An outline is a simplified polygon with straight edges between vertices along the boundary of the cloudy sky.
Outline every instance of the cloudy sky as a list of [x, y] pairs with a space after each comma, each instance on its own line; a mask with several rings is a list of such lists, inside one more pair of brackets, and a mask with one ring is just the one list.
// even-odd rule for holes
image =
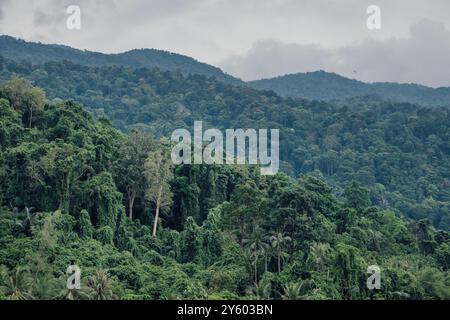
[[[321, 69], [369, 82], [378, 81], [413, 82], [433, 86], [450, 86], [450, 0], [241, 0], [0, 0], [0, 33], [35, 41], [64, 44], [78, 48], [109, 53], [126, 51], [135, 48], [158, 48], [191, 56], [201, 61], [219, 66], [230, 74], [248, 80], [270, 77], [291, 73], [313, 71]], [[66, 7], [78, 4], [82, 11], [82, 29], [77, 31], [71, 31], [66, 28]], [[370, 30], [366, 27], [367, 7], [373, 4], [381, 7], [381, 30]]]

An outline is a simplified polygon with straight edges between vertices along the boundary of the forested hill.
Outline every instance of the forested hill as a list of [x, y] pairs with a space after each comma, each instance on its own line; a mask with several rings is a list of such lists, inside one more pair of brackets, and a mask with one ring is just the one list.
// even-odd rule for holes
[[414, 84], [382, 83], [367, 83], [343, 77], [334, 73], [330, 73], [322, 71], [301, 73], [282, 76], [274, 78], [254, 81], [247, 83], [252, 87], [262, 90], [271, 90], [284, 97], [301, 97], [306, 99], [328, 101], [357, 97], [368, 95], [376, 95], [382, 98], [398, 102], [407, 102], [419, 104], [427, 106], [450, 106], [450, 88], [441, 88], [435, 89], [420, 85]]
[[320, 102], [309, 102], [298, 99], [284, 99], [271, 92], [262, 92], [250, 88], [233, 86], [199, 75], [184, 76], [178, 73], [110, 66], [96, 68], [78, 65], [68, 62], [53, 62], [33, 66], [2, 59], [0, 63], [0, 81], [7, 81], [15, 73], [23, 75], [46, 90], [49, 100], [70, 99], [83, 103], [96, 117], [107, 116], [115, 126], [125, 132], [138, 128], [158, 136], [171, 134], [172, 130], [179, 128], [192, 129], [194, 120], [203, 120], [206, 126], [221, 128], [280, 128], [282, 170], [294, 177], [300, 174], [312, 173], [322, 175], [331, 183], [339, 195], [350, 181], [356, 180], [369, 188], [372, 202], [377, 205], [396, 209], [398, 213], [416, 219], [429, 218], [437, 228], [450, 229], [450, 115], [447, 108], [436, 107], [428, 108], [406, 103], [392, 103], [370, 97], [353, 99], [335, 104]]
[[15, 60], [16, 62], [27, 61], [33, 64], [40, 64], [51, 61], [60, 61], [67, 60], [77, 64], [93, 66], [118, 65], [134, 67], [159, 68], [160, 70], [179, 71], [185, 74], [198, 74], [216, 78], [227, 83], [241, 84], [241, 81], [225, 73], [218, 68], [204, 63], [199, 62], [189, 57], [165, 51], [153, 49], [148, 49], [132, 50], [124, 53], [116, 54], [105, 54], [96, 52], [84, 51], [61, 45], [52, 45], [29, 42], [4, 35], [0, 37], [0, 54], [5, 57]]
[[[349, 183], [342, 198], [338, 200], [324, 181], [311, 176], [293, 180], [281, 173], [274, 176], [261, 176], [254, 166], [173, 166], [170, 160], [170, 147], [166, 140], [156, 140], [137, 131], [125, 135], [114, 129], [106, 119], [95, 121], [87, 111], [72, 102], [46, 103], [44, 91], [22, 78], [14, 77], [0, 88], [0, 299], [21, 300], [35, 299], [78, 300], [225, 299], [232, 300], [281, 299], [285, 300], [399, 299], [449, 299], [450, 232], [433, 229], [428, 220], [415, 221], [397, 217], [389, 210], [371, 205], [368, 190], [355, 183]], [[382, 284], [380, 290], [370, 290], [367, 284], [368, 266], [378, 265], [382, 273]], [[75, 265], [81, 269], [81, 284], [79, 290], [67, 286], [68, 265]]]
[[207, 77], [214, 77], [218, 80], [226, 83], [241, 86], [248, 86], [260, 90], [271, 90], [283, 97], [302, 98], [311, 100], [328, 101], [372, 95], [376, 95], [383, 99], [398, 102], [406, 102], [428, 106], [450, 106], [450, 88], [441, 88], [435, 89], [415, 84], [379, 83], [367, 83], [343, 77], [336, 74], [322, 71], [294, 74], [248, 82], [247, 83], [227, 74], [217, 67], [202, 63], [190, 57], [155, 49], [137, 49], [117, 54], [107, 54], [96, 52], [84, 51], [61, 45], [54, 45], [30, 42], [4, 35], [0, 39], [0, 54], [4, 57], [24, 64], [29, 63], [38, 65], [53, 61], [61, 62], [66, 60], [76, 64], [95, 67], [108, 66], [121, 66], [137, 68], [157, 68], [163, 71], [178, 71], [185, 75], [203, 75]]

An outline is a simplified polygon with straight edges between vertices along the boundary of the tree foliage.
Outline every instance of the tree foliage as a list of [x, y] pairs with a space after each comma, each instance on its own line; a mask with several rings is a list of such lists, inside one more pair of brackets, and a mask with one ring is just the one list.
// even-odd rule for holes
[[[47, 103], [35, 116], [31, 131], [22, 120], [12, 102], [2, 94], [0, 102], [2, 144], [0, 150], [0, 299], [249, 299], [450, 299], [449, 278], [450, 236], [448, 231], [436, 229], [428, 219], [411, 220], [396, 214], [399, 209], [392, 210], [376, 199], [390, 198], [389, 194], [372, 195], [373, 190], [355, 182], [331, 185], [319, 174], [301, 175], [297, 180], [283, 173], [272, 176], [261, 176], [257, 166], [173, 166], [170, 160], [170, 146], [167, 141], [145, 136], [143, 132], [119, 133], [106, 118], [96, 120], [80, 106], [72, 102]], [[431, 187], [426, 180], [416, 180], [420, 196], [429, 207], [440, 199], [440, 189]], [[366, 287], [367, 267], [378, 264], [382, 273], [382, 289], [372, 292]], [[82, 290], [68, 289], [66, 271], [69, 265], [78, 265], [82, 271]], [[128, 187], [136, 188], [137, 208], [132, 220], [125, 217], [125, 208], [130, 209]]]

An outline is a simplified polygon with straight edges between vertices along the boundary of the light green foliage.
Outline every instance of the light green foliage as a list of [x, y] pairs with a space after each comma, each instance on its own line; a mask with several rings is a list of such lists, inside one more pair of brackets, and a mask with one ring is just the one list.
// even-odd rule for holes
[[34, 112], [43, 110], [45, 103], [45, 93], [41, 88], [33, 86], [31, 82], [23, 78], [16, 75], [13, 75], [10, 81], [6, 83], [3, 89], [6, 98], [9, 99], [12, 108], [22, 114], [22, 119], [26, 120], [27, 126], [31, 129]]
[[119, 189], [127, 195], [128, 205], [128, 216], [132, 221], [133, 217], [133, 210], [137, 199], [142, 202], [144, 200], [145, 192], [148, 187], [148, 181], [143, 173], [145, 169], [145, 163], [150, 153], [155, 147], [155, 143], [151, 137], [143, 134], [137, 130], [133, 130], [123, 142], [120, 147], [118, 156], [115, 160], [114, 171], [114, 175], [119, 182], [120, 182]]
[[146, 198], [154, 204], [155, 208], [152, 237], [156, 237], [159, 220], [160, 211], [163, 211], [169, 209], [173, 202], [173, 195], [170, 189], [170, 183], [173, 179], [173, 166], [169, 151], [171, 151], [169, 142], [163, 139], [160, 142], [159, 148], [150, 152], [144, 166], [145, 166], [145, 176], [149, 186], [146, 191]]

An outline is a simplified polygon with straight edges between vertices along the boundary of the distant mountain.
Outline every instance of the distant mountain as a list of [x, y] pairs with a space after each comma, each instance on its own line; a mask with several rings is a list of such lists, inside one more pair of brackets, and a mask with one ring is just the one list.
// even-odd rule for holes
[[126, 66], [138, 68], [143, 67], [152, 69], [156, 67], [163, 71], [180, 71], [183, 75], [193, 74], [197, 74], [215, 78], [221, 81], [232, 84], [243, 84], [242, 81], [225, 73], [219, 68], [203, 63], [199, 62], [192, 58], [185, 56], [160, 50], [152, 49], [138, 49], [118, 54], [106, 54], [95, 52], [79, 50], [63, 45], [53, 45], [30, 42], [4, 35], [0, 37], [0, 55], [4, 57], [18, 62], [23, 61], [28, 61], [34, 64], [41, 64], [52, 61], [60, 61], [67, 60], [77, 64], [91, 66], [102, 66], [113, 65]]
[[330, 73], [322, 71], [315, 72], [292, 74], [269, 79], [258, 80], [247, 83], [254, 88], [262, 90], [271, 90], [284, 97], [300, 97], [312, 100], [316, 100], [329, 101], [337, 99], [342, 99], [358, 97], [369, 95], [376, 95], [382, 98], [398, 102], [407, 102], [430, 106], [431, 105], [439, 105], [446, 106], [450, 105], [450, 88], [441, 88], [435, 89], [420, 85], [414, 84], [382, 83], [367, 83], [343, 77], [334, 73]]
[[222, 82], [235, 85], [246, 85], [259, 90], [271, 90], [283, 97], [304, 98], [311, 100], [331, 101], [370, 95], [376, 95], [383, 99], [398, 102], [406, 102], [430, 106], [450, 106], [450, 88], [443, 88], [435, 89], [415, 84], [379, 83], [366, 83], [323, 71], [293, 74], [268, 79], [246, 82], [227, 74], [217, 67], [202, 63], [190, 57], [155, 49], [137, 49], [117, 54], [107, 54], [76, 49], [67, 46], [29, 42], [4, 35], [0, 39], [0, 56], [19, 62], [27, 61], [34, 65], [41, 65], [48, 62], [58, 62], [66, 60], [79, 65], [98, 67], [115, 65], [136, 68], [157, 68], [163, 71], [180, 72], [184, 75], [201, 75], [209, 77], [213, 77]]

